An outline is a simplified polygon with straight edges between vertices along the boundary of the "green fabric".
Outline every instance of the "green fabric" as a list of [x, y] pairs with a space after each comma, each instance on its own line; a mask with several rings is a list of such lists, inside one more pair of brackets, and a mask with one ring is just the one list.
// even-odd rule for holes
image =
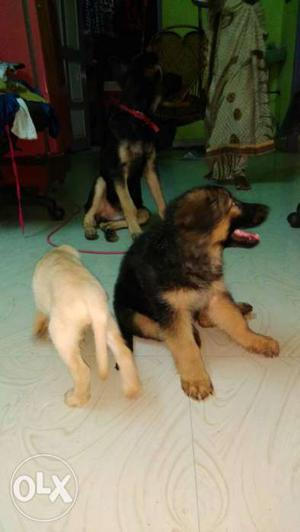
[[48, 103], [43, 97], [36, 93], [31, 91], [26, 87], [18, 83], [10, 81], [12, 80], [5, 81], [0, 79], [0, 92], [8, 92], [16, 94], [17, 97], [20, 97], [27, 101], [37, 102]]

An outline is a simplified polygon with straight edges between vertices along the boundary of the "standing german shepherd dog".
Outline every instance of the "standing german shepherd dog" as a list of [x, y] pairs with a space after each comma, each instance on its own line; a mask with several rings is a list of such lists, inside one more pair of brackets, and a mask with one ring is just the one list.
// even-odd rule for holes
[[128, 227], [133, 238], [141, 232], [141, 225], [147, 222], [149, 218], [149, 213], [143, 206], [141, 190], [141, 179], [144, 175], [158, 209], [159, 216], [163, 217], [165, 209], [165, 204], [156, 170], [155, 161], [156, 157], [155, 146], [155, 137], [159, 129], [151, 119], [151, 115], [156, 109], [161, 99], [162, 81], [162, 75], [156, 54], [148, 52], [136, 57], [120, 80], [122, 91], [120, 104], [116, 106], [109, 120], [106, 141], [101, 157], [100, 176], [96, 181], [90, 194], [86, 207], [86, 213], [84, 219], [84, 231], [87, 239], [97, 239], [96, 224], [103, 230], [108, 241], [114, 241], [119, 240], [115, 230]]
[[187, 395], [195, 399], [202, 399], [213, 393], [213, 387], [201, 357], [199, 332], [195, 326], [197, 321], [206, 326], [217, 326], [248, 351], [271, 357], [279, 355], [279, 345], [274, 339], [252, 332], [244, 316], [253, 308], [246, 303], [236, 304], [226, 288], [223, 279], [223, 248], [228, 245], [255, 245], [260, 237], [240, 229], [261, 224], [267, 217], [268, 207], [258, 204], [243, 203], [233, 198], [225, 188], [212, 186], [190, 190], [168, 205], [164, 221], [160, 221], [137, 239], [124, 257], [115, 289], [114, 310], [122, 333], [130, 348], [133, 343], [133, 335], [164, 341], [172, 353], [181, 381], [182, 388]]

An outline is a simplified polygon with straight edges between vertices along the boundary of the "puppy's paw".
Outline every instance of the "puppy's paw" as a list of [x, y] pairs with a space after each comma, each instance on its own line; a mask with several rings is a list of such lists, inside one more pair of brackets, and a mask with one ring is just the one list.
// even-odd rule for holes
[[88, 402], [90, 398], [90, 394], [89, 392], [83, 395], [79, 395], [75, 394], [73, 389], [71, 389], [65, 393], [64, 398], [65, 404], [70, 407], [80, 407], [84, 405]]
[[264, 355], [266, 357], [274, 357], [278, 356], [280, 351], [280, 347], [277, 341], [270, 337], [261, 335], [257, 335], [255, 339], [252, 343], [250, 347], [250, 350], [255, 353]]
[[118, 236], [116, 231], [112, 229], [105, 229], [104, 232], [106, 241], [111, 242], [115, 242], [119, 240], [119, 236]]
[[96, 230], [92, 229], [86, 229], [85, 232], [85, 238], [88, 240], [94, 240], [98, 239], [98, 235]]
[[187, 396], [192, 398], [198, 400], [204, 399], [210, 395], [212, 395], [214, 391], [212, 383], [208, 375], [206, 376], [204, 376], [198, 379], [188, 380], [181, 379], [181, 385], [183, 390]]
[[252, 305], [245, 302], [239, 302], [241, 303], [237, 303], [237, 305], [242, 314], [247, 318], [251, 316], [248, 316], [251, 314], [253, 310], [253, 306]]

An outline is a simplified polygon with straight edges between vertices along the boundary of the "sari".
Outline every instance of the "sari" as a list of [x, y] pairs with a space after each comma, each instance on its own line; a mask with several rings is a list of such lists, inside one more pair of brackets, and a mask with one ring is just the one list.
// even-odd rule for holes
[[263, 19], [263, 13], [259, 2], [249, 3], [242, 0], [231, 0], [215, 1], [211, 0], [209, 5], [210, 19], [214, 28], [215, 50], [215, 57], [211, 69], [211, 77], [208, 93], [208, 102], [206, 114], [206, 126], [208, 134], [208, 138], [206, 150], [211, 178], [220, 181], [235, 181], [239, 178], [245, 176], [246, 163], [248, 155], [262, 154], [274, 149], [274, 125], [269, 105], [268, 84], [268, 71], [265, 60], [265, 49]]

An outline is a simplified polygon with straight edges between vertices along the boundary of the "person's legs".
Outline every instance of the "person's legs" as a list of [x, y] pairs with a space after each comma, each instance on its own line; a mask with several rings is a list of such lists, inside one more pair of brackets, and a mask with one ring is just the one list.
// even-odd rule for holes
[[236, 188], [242, 190], [247, 190], [251, 188], [249, 183], [246, 178], [246, 172], [247, 156], [235, 153], [222, 153], [209, 158], [208, 162], [210, 169], [209, 173], [205, 177], [216, 181], [220, 183], [230, 184], [231, 183], [235, 184]]
[[234, 154], [233, 156], [234, 160], [233, 168], [234, 176], [233, 175], [234, 182], [236, 189], [241, 190], [248, 190], [252, 187], [251, 186], [246, 177], [246, 171], [247, 161], [248, 157], [245, 155]]
[[[211, 159], [211, 171], [208, 177], [217, 181], [232, 182], [237, 189], [248, 190], [250, 186], [245, 176], [247, 153], [256, 154], [272, 150], [274, 146], [273, 140], [274, 126], [269, 103], [269, 94], [268, 71], [265, 61], [265, 53], [264, 30], [261, 21], [259, 1], [253, 7], [245, 2], [236, 2], [232, 0], [223, 0], [221, 11], [221, 18], [226, 12], [226, 23], [219, 24], [213, 33], [217, 41], [214, 60], [210, 67], [211, 81], [208, 91], [208, 102], [206, 110], [207, 154]], [[208, 9], [213, 21], [219, 13], [211, 5]]]

